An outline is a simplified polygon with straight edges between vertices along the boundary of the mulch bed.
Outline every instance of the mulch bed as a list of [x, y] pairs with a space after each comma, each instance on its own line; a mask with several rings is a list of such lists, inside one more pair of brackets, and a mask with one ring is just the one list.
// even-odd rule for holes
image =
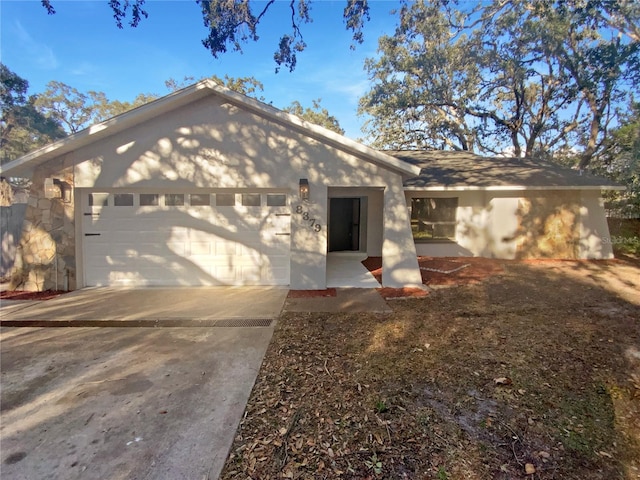
[[[501, 262], [493, 259], [474, 257], [418, 257], [423, 283], [431, 287], [437, 287], [474, 284], [482, 281], [491, 276], [502, 274], [504, 270]], [[361, 262], [372, 274], [381, 283], [382, 271], [382, 257], [370, 257]], [[402, 296], [399, 292], [396, 296]], [[381, 292], [386, 299], [385, 294]]]
[[39, 292], [23, 291], [4, 291], [0, 292], [0, 300], [37, 300], [42, 301], [51, 299], [66, 293], [69, 293], [65, 291], [55, 290], [48, 290]]

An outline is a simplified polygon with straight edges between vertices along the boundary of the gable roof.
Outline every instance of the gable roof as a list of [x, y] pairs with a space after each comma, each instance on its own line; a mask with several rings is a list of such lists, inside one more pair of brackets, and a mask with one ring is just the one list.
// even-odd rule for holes
[[406, 177], [420, 174], [420, 168], [376, 150], [320, 126], [307, 122], [296, 116], [282, 111], [264, 103], [231, 90], [208, 78], [195, 84], [95, 125], [33, 151], [0, 167], [0, 176], [26, 177], [31, 176], [34, 168], [50, 160], [125, 130], [210, 95], [216, 95], [244, 109], [324, 143], [368, 161], [397, 172]]
[[405, 180], [404, 185], [406, 190], [548, 190], [565, 190], [569, 189], [590, 190], [622, 190], [626, 188], [608, 179], [591, 175], [550, 163], [528, 158], [484, 157], [469, 152], [449, 151], [387, 151], [387, 153], [403, 161], [421, 168], [421, 173], [417, 176]]

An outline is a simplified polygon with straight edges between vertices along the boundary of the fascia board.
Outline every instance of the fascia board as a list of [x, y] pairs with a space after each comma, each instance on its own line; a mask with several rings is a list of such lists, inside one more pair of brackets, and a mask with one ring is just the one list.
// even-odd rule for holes
[[117, 116], [89, 127], [76, 133], [42, 147], [12, 161], [0, 166], [0, 175], [17, 177], [24, 176], [28, 172], [32, 172], [35, 167], [47, 161], [83, 147], [101, 139], [123, 131], [147, 120], [194, 101], [209, 94], [209, 85], [201, 82], [165, 96]]
[[623, 186], [602, 185], [598, 186], [524, 186], [520, 185], [504, 186], [467, 186], [461, 185], [459, 186], [446, 186], [404, 187], [404, 190], [408, 192], [435, 191], [547, 191], [551, 190], [555, 191], [568, 190], [594, 190], [601, 191], [605, 190], [616, 191], [623, 191], [627, 188]]
[[416, 176], [420, 174], [421, 170], [419, 166], [412, 165], [396, 158], [364, 145], [323, 127], [307, 122], [299, 117], [282, 111], [251, 98], [244, 96], [225, 87], [212, 82], [211, 88], [217, 91], [219, 95], [234, 103], [244, 107], [266, 118], [294, 129], [313, 138], [359, 157], [367, 161], [375, 163], [404, 175]]
[[305, 121], [294, 115], [282, 111], [229, 89], [207, 78], [201, 82], [158, 99], [76, 133], [40, 148], [0, 167], [0, 175], [9, 176], [21, 176], [47, 161], [132, 127], [138, 124], [213, 93], [243, 108], [254, 112], [273, 121], [283, 124], [320, 141], [357, 156], [362, 159], [377, 164], [406, 176], [418, 176], [422, 168], [407, 163], [324, 128]]

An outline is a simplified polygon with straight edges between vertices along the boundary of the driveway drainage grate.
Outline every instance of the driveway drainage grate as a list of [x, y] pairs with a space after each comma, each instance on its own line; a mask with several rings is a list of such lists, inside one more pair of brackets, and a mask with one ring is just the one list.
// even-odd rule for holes
[[272, 323], [273, 319], [265, 318], [228, 318], [224, 319], [168, 319], [146, 320], [126, 320], [122, 321], [110, 320], [0, 320], [0, 327], [38, 327], [42, 328], [51, 327], [117, 327], [143, 328], [148, 327], [152, 328], [165, 327], [270, 327]]
[[266, 318], [239, 318], [235, 319], [226, 319], [218, 320], [215, 324], [215, 326], [220, 327], [268, 327], [271, 325], [272, 319]]

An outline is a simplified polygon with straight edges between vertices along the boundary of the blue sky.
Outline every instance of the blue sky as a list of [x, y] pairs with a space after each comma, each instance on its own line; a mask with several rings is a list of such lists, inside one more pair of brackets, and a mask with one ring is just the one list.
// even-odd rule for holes
[[363, 69], [364, 59], [375, 55], [379, 35], [393, 33], [397, 19], [388, 13], [400, 4], [396, 1], [372, 1], [371, 21], [365, 27], [365, 43], [351, 50], [351, 34], [346, 31], [342, 17], [345, 1], [316, 0], [312, 5], [311, 14], [313, 23], [303, 25], [303, 35], [308, 48], [298, 56], [298, 64], [293, 74], [283, 69], [276, 75], [273, 56], [279, 37], [288, 31], [288, 1], [278, 1], [259, 27], [260, 41], [243, 46], [244, 53], [228, 52], [216, 60], [200, 43], [206, 35], [199, 6], [192, 0], [147, 0], [146, 10], [150, 14], [136, 29], [126, 26], [120, 31], [115, 24], [107, 0], [81, 1], [52, 0], [57, 13], [49, 16], [38, 0], [4, 1], [0, 3], [0, 59], [14, 72], [29, 81], [31, 93], [43, 92], [48, 81], [57, 80], [83, 91], [95, 90], [104, 92], [110, 100], [130, 101], [139, 93], [168, 94], [164, 81], [170, 78], [181, 80], [186, 76], [198, 78], [211, 75], [236, 77], [253, 76], [264, 84], [262, 96], [276, 107], [282, 108], [296, 100], [306, 107], [312, 105], [313, 99], [321, 98], [323, 107], [337, 118], [349, 137], [358, 138], [362, 136], [360, 129], [363, 119], [356, 116], [358, 98], [368, 90], [368, 81]]

